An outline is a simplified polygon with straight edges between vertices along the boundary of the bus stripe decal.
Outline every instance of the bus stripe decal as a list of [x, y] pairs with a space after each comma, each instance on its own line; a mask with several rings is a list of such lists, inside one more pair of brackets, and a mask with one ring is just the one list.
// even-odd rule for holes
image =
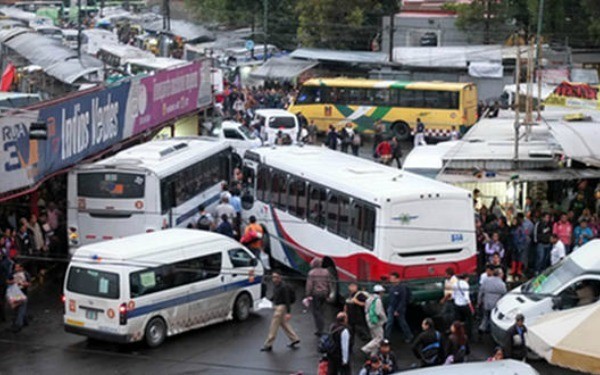
[[262, 282], [262, 276], [256, 276], [253, 283], [248, 280], [245, 280], [221, 286], [207, 290], [189, 294], [185, 296], [159, 302], [152, 304], [137, 307], [132, 311], [127, 312], [127, 318], [133, 318], [141, 316], [160, 310], [184, 304], [193, 302], [227, 292], [232, 290], [254, 285]]
[[[306, 248], [302, 246], [291, 237], [285, 230], [282, 225], [278, 216], [274, 210], [272, 210], [274, 218], [275, 227], [279, 235], [283, 237], [285, 241], [291, 243], [295, 249], [296, 249], [305, 254], [304, 256], [300, 255], [298, 251], [291, 249], [293, 252], [303, 259], [306, 263], [310, 263], [311, 259], [315, 257], [319, 257], [322, 258], [322, 255], [318, 255], [317, 253]], [[353, 278], [356, 279], [356, 275], [345, 269], [341, 268], [339, 264], [336, 263], [335, 265], [338, 270], [349, 278]], [[286, 245], [280, 241], [280, 242], [286, 253], [286, 256], [290, 259], [289, 251], [290, 251]], [[335, 257], [329, 257], [337, 261], [340, 260]], [[294, 266], [294, 269], [298, 269], [298, 268]]]

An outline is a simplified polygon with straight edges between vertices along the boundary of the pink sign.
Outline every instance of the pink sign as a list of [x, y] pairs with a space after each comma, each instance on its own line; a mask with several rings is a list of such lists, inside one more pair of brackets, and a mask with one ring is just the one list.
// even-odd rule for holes
[[133, 134], [137, 134], [185, 114], [192, 112], [198, 108], [198, 99], [201, 81], [201, 62], [193, 62], [188, 65], [172, 69], [159, 71], [152, 75], [133, 82], [129, 99], [135, 109]]

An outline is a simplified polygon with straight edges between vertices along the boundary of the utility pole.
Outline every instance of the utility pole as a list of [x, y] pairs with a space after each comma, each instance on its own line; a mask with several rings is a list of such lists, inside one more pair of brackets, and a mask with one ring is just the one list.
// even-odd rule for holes
[[395, 22], [395, 14], [393, 11], [390, 16], [390, 20], [389, 39], [389, 61], [393, 63], [393, 56], [394, 42]]
[[263, 0], [263, 42], [264, 46], [263, 57], [263, 61], [264, 63], [267, 59], [267, 49], [268, 27], [268, 0]]
[[77, 0], [77, 5], [78, 11], [77, 16], [78, 20], [78, 24], [77, 31], [78, 29], [77, 38], [77, 54], [78, 58], [81, 58], [81, 45], [82, 39], [81, 35], [82, 31], [82, 9], [81, 0]]
[[538, 82], [538, 94], [537, 103], [538, 121], [542, 120], [541, 119], [541, 111], [542, 89], [542, 81], [541, 66], [540, 62], [542, 57], [542, 52], [541, 35], [543, 23], [544, 5], [544, 0], [539, 0], [538, 8], [538, 19], [536, 37], [537, 48], [536, 51], [536, 69]]
[[521, 52], [520, 43], [517, 43], [516, 66], [516, 85], [515, 108], [515, 120], [514, 125], [515, 135], [514, 144], [513, 167], [515, 170], [518, 169], [519, 149], [519, 143], [520, 113], [520, 85], [521, 63]]
[[163, 3], [163, 29], [169, 31], [170, 31], [170, 5], [169, 0], [164, 0]]

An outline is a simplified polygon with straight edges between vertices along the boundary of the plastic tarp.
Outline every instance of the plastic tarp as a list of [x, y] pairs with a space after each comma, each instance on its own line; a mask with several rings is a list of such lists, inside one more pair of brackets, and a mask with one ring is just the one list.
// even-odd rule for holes
[[501, 62], [472, 62], [469, 64], [468, 71], [469, 75], [473, 77], [490, 78], [503, 78], [503, 67]]
[[211, 41], [215, 39], [214, 33], [202, 26], [194, 23], [182, 20], [170, 20], [170, 30], [168, 31], [163, 29], [163, 20], [155, 20], [143, 24], [143, 28], [152, 33], [158, 33], [162, 32], [169, 33], [182, 38], [188, 42], [202, 42]]
[[307, 70], [308, 70], [319, 64], [315, 61], [294, 59], [287, 56], [283, 57], [273, 58], [269, 60], [253, 72], [251, 74], [252, 77], [263, 79], [271, 79], [292, 80]]
[[494, 62], [501, 63], [502, 59], [502, 51], [503, 47], [499, 45], [487, 45], [485, 46], [437, 47], [395, 47], [393, 53], [393, 61], [407, 66], [432, 67], [466, 68], [471, 62]]
[[293, 51], [290, 55], [291, 57], [297, 59], [325, 61], [347, 63], [355, 63], [372, 64], [385, 63], [389, 62], [387, 54], [378, 52], [355, 51], [343, 50], [315, 49], [310, 48], [303, 48]]
[[597, 122], [571, 122], [564, 121], [552, 126], [550, 130], [555, 139], [557, 140], [563, 150], [565, 155], [573, 159], [592, 166], [600, 167], [600, 150], [598, 147], [598, 141], [600, 138], [600, 127]]

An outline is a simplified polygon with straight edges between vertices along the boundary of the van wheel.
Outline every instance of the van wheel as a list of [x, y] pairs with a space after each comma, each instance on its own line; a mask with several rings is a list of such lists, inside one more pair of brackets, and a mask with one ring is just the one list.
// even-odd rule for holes
[[164, 341], [166, 337], [167, 331], [166, 324], [163, 319], [159, 317], [155, 317], [150, 321], [146, 327], [145, 332], [145, 342], [149, 347], [154, 348], [160, 346]]
[[244, 321], [249, 317], [251, 308], [251, 300], [248, 294], [244, 293], [239, 295], [236, 300], [234, 306], [234, 318], [239, 321]]
[[409, 139], [411, 134], [411, 131], [409, 126], [406, 122], [402, 121], [400, 121], [393, 123], [391, 127], [392, 135], [397, 137], [399, 141], [405, 141]]

